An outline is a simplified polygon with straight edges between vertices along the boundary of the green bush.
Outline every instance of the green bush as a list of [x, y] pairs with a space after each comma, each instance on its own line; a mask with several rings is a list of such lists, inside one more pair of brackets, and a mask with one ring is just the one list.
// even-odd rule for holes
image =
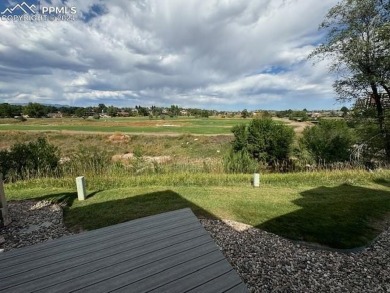
[[234, 135], [235, 139], [234, 140], [232, 143], [232, 147], [234, 152], [238, 152], [249, 149], [248, 148], [248, 130], [246, 125], [244, 124], [240, 124], [242, 125], [237, 125], [232, 128], [232, 130], [231, 130]]
[[276, 161], [282, 161], [289, 158], [290, 151], [294, 138], [294, 132], [292, 128], [274, 121], [268, 117], [263, 119], [255, 119], [250, 122], [248, 126], [242, 125], [237, 126], [232, 129], [235, 138], [232, 145], [234, 152], [245, 151], [256, 161], [271, 164]]
[[353, 133], [344, 120], [321, 120], [318, 124], [310, 128], [306, 128], [303, 132], [303, 137], [301, 138], [301, 142], [307, 149], [316, 161], [324, 161], [328, 163], [346, 161], [350, 159], [351, 152], [351, 148], [355, 141]]
[[276, 164], [283, 164], [288, 160], [291, 148], [294, 138], [294, 133], [293, 129], [283, 124], [276, 122], [269, 118], [254, 119], [247, 125], [244, 124], [235, 126], [231, 129], [235, 137], [232, 143], [232, 151], [224, 158], [224, 167], [225, 171], [235, 173], [250, 173], [255, 171], [259, 171], [259, 168], [263, 169], [267, 166], [272, 166]]
[[9, 151], [4, 150], [0, 152], [0, 170], [6, 179], [24, 179], [27, 177], [34, 177], [42, 175], [50, 175], [54, 174], [58, 171], [59, 159], [59, 153], [58, 148], [48, 143], [45, 138], [38, 138], [36, 141], [27, 143], [18, 143], [12, 146]]
[[11, 163], [9, 153], [7, 150], [1, 150], [0, 153], [0, 174], [1, 172], [4, 176], [4, 178], [5, 178], [9, 171], [11, 167]]

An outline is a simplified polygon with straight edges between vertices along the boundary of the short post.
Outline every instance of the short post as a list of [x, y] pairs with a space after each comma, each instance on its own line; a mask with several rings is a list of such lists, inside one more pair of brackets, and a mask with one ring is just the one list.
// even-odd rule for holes
[[4, 226], [6, 226], [10, 224], [11, 223], [11, 219], [8, 213], [8, 207], [7, 202], [5, 196], [3, 181], [3, 176], [0, 172], [0, 224]]
[[259, 187], [260, 185], [260, 174], [258, 173], [254, 173], [253, 176], [253, 186], [255, 187]]
[[85, 180], [84, 176], [80, 176], [76, 178], [76, 184], [77, 188], [78, 200], [80, 200], [81, 201], [86, 199], [86, 189]]

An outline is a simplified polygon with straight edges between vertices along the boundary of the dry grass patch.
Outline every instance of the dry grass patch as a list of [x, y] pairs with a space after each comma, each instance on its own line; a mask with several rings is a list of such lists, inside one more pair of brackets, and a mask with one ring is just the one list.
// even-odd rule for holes
[[109, 142], [118, 143], [122, 143], [129, 142], [131, 136], [120, 133], [114, 133], [114, 134], [109, 136], [108, 139]]

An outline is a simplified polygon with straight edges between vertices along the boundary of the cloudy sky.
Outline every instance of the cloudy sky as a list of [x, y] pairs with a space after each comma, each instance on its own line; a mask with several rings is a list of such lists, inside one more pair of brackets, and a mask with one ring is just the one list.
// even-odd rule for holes
[[[145, 105], [168, 106], [174, 103], [183, 107], [195, 107], [224, 110], [243, 109], [339, 109], [342, 105], [336, 103], [332, 86], [333, 78], [324, 62], [314, 65], [306, 57], [324, 37], [318, 31], [318, 26], [329, 9], [336, 4], [337, 0], [314, 1], [309, 0], [99, 0], [69, 0], [65, 4], [78, 10], [74, 21], [0, 21], [0, 102], [17, 103], [34, 102], [83, 106], [103, 103], [107, 105], [126, 106]], [[2, 0], [0, 4], [0, 12], [23, 1]], [[41, 2], [42, 6], [63, 6], [62, 2], [54, 0], [50, 3]]]

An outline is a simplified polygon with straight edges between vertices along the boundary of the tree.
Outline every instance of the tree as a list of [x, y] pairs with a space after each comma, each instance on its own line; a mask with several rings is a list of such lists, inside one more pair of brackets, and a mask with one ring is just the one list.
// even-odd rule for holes
[[24, 114], [30, 116], [28, 117], [36, 118], [40, 118], [46, 115], [47, 113], [44, 106], [38, 103], [29, 103], [28, 105], [24, 106], [23, 111]]
[[138, 112], [138, 115], [141, 116], [149, 116], [149, 112], [147, 108], [139, 106], [137, 106], [135, 107]]
[[0, 104], [0, 117], [2, 118], [9, 117], [13, 117], [12, 114], [12, 107], [11, 105], [7, 103], [2, 103], [4, 104]]
[[306, 121], [308, 120], [308, 117], [307, 112], [303, 111], [292, 111], [292, 112], [289, 116], [289, 120]]
[[86, 115], [86, 109], [81, 107], [79, 109], [78, 107], [75, 111], [75, 115], [78, 117], [85, 117]]
[[104, 113], [107, 109], [106, 105], [102, 103], [100, 103], [99, 105], [98, 103], [98, 108], [97, 110], [99, 114], [102, 113]]
[[74, 112], [79, 108], [77, 107], [73, 107], [63, 106], [59, 108], [58, 107], [58, 111], [60, 111], [63, 115], [65, 117], [69, 117], [69, 116], [77, 114]]
[[290, 109], [288, 110], [282, 111], [278, 111], [276, 114], [276, 115], [278, 118], [282, 118], [289, 117], [293, 112], [294, 111]]
[[288, 159], [291, 147], [294, 137], [294, 132], [292, 128], [283, 124], [278, 123], [269, 118], [262, 119], [254, 119], [247, 125], [240, 125], [233, 127], [232, 131], [235, 138], [232, 144], [234, 153], [235, 152], [247, 151], [251, 157], [259, 162], [264, 162], [270, 164], [277, 160], [283, 160]]
[[247, 109], [244, 109], [241, 113], [241, 117], [245, 119], [248, 117], [249, 117], [249, 113]]
[[163, 110], [161, 107], [157, 107], [153, 105], [152, 107], [151, 105], [151, 113], [153, 116], [157, 116], [156, 117], [161, 115]]
[[348, 127], [344, 120], [320, 120], [319, 124], [318, 124], [313, 127], [308, 127], [303, 131], [303, 135], [301, 141], [316, 161], [323, 160], [327, 162], [332, 162], [345, 161], [350, 159], [350, 151], [354, 141], [353, 133]]
[[113, 106], [109, 106], [107, 109], [107, 114], [112, 117], [113, 117], [117, 116], [118, 110], [119, 109]]
[[343, 106], [340, 110], [342, 113], [343, 111], [343, 117], [346, 117], [348, 115], [349, 109], [347, 107]]
[[178, 106], [176, 105], [171, 105], [170, 109], [169, 110], [170, 115], [171, 117], [175, 117], [179, 116], [180, 112], [180, 110]]
[[341, 101], [357, 99], [363, 95], [372, 97], [375, 103], [377, 120], [384, 144], [387, 159], [390, 160], [390, 132], [386, 124], [381, 92], [386, 92], [390, 97], [390, 0], [343, 0], [330, 9], [319, 29], [327, 30], [327, 38], [325, 43], [316, 48], [309, 57], [318, 56], [325, 58], [330, 57], [332, 61], [330, 69], [339, 73], [340, 78], [334, 82], [334, 87]]
[[202, 110], [200, 116], [203, 118], [209, 118], [210, 113], [209, 112], [208, 110]]

